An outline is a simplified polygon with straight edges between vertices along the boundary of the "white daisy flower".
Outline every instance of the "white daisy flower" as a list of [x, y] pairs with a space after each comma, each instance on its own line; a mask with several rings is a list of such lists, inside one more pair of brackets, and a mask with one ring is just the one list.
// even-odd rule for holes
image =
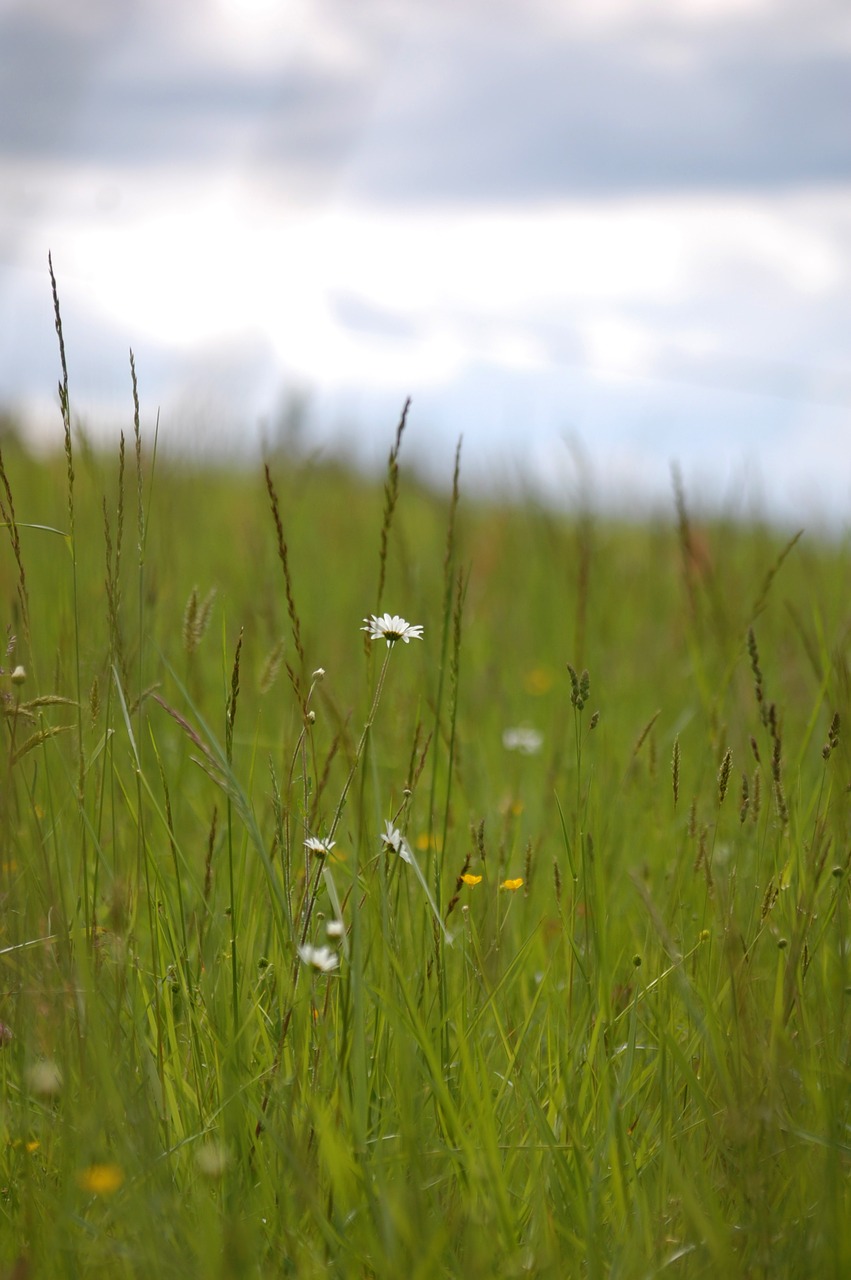
[[323, 857], [328, 855], [336, 842], [328, 839], [323, 840], [314, 836], [309, 836], [304, 841], [304, 847], [310, 852]]
[[328, 939], [338, 939], [342, 937], [345, 931], [345, 927], [343, 921], [339, 919], [332, 919], [327, 922], [325, 928]]
[[314, 947], [308, 944], [298, 946], [298, 954], [303, 963], [323, 973], [330, 973], [339, 966], [339, 957], [329, 946]]
[[410, 865], [421, 886], [438, 925], [441, 929], [448, 944], [452, 944], [452, 937], [448, 934], [424, 875], [418, 864], [404, 835], [388, 821], [385, 819], [385, 831], [381, 837], [382, 842], [386, 851], [395, 853], [405, 862]]
[[419, 624], [410, 624], [401, 616], [385, 613], [380, 617], [373, 615], [363, 620], [365, 624], [361, 629], [369, 633], [370, 639], [375, 640], [385, 639], [389, 647], [401, 639], [407, 644], [412, 639], [422, 639], [423, 626]]
[[522, 754], [531, 755], [535, 754], [540, 750], [543, 743], [543, 737], [541, 733], [534, 729], [524, 726], [505, 729], [502, 738], [503, 747], [507, 750], [516, 751]]
[[385, 819], [385, 831], [381, 837], [385, 850], [394, 852], [409, 864], [413, 863], [410, 847], [404, 835], [389, 822]]

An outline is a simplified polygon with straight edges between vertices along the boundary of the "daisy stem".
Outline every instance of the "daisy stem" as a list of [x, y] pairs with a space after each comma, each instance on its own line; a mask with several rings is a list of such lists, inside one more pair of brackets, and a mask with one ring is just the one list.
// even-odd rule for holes
[[351, 767], [340, 797], [328, 834], [328, 840], [333, 838], [340, 820], [349, 789], [353, 780], [361, 759], [368, 735], [374, 721], [384, 684], [392, 646], [387, 649], [378, 677], [371, 707], [361, 735]]
[[[292, 836], [289, 810], [289, 806], [285, 816], [286, 832], [285, 836], [286, 844], [286, 855], [284, 859], [285, 868], [287, 868], [287, 901], [294, 932], [295, 928], [289, 869], [291, 865], [291, 840]], [[292, 789], [297, 762], [303, 758], [303, 750], [306, 728], [303, 724], [298, 739], [291, 756], [289, 769], [286, 782], [286, 794], [289, 795]], [[305, 847], [305, 883], [309, 884], [309, 877], [310, 865], [308, 851]], [[305, 836], [307, 833], [307, 808], [305, 800], [303, 823]], [[305, 900], [306, 895], [302, 899], [302, 904]]]
[[[307, 744], [309, 737], [315, 773], [315, 754], [312, 735], [308, 732], [311, 722], [306, 715], [294, 749], [291, 756], [286, 785], [286, 794], [292, 791], [297, 763], [301, 763], [303, 789], [302, 804], [302, 814], [303, 836], [308, 836], [309, 802]], [[286, 894], [291, 926], [293, 921], [293, 906], [291, 898], [290, 867], [290, 858], [288, 853], [284, 860], [284, 866], [286, 877]], [[311, 868], [310, 850], [305, 843], [305, 885], [309, 885]], [[285, 816], [286, 833], [285, 837], [286, 849], [291, 850], [291, 832], [289, 807]], [[309, 704], [318, 680], [314, 677], [304, 703], [305, 712], [309, 712]], [[310, 919], [310, 910], [303, 916], [304, 926], [301, 942], [304, 942]], [[301, 903], [307, 903], [308, 895], [306, 890]]]
[[306, 942], [309, 930], [323, 869], [324, 857], [320, 856], [316, 859], [318, 864], [316, 870], [311, 890], [303, 918], [303, 925], [299, 945], [304, 946]]

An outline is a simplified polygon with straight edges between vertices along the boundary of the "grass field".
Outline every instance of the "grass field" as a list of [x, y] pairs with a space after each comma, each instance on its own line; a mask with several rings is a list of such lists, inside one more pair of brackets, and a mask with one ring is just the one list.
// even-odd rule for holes
[[[272, 455], [266, 475], [158, 461], [143, 410], [109, 458], [88, 449], [61, 386], [57, 456], [39, 461], [3, 440], [0, 572], [5, 633], [0, 884], [0, 1272], [8, 1277], [624, 1277], [844, 1277], [851, 1274], [851, 1090], [849, 544], [698, 519], [681, 490], [672, 495], [670, 520], [637, 525], [468, 500], [448, 457], [446, 495], [435, 496], [404, 471], [405, 431], [390, 429], [384, 488], [320, 462]], [[385, 610], [424, 630], [389, 646], [362, 627]]]

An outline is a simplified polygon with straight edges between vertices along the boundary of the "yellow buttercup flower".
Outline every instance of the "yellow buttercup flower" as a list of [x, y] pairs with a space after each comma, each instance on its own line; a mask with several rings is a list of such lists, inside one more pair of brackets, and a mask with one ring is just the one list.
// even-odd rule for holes
[[524, 882], [522, 878], [517, 878], [504, 880], [500, 886], [501, 889], [509, 890], [513, 892], [522, 887]]
[[9, 1145], [14, 1149], [19, 1149], [23, 1148], [28, 1154], [32, 1154], [40, 1148], [40, 1142], [37, 1140], [9, 1139]]
[[111, 1195], [120, 1188], [124, 1180], [123, 1170], [116, 1164], [108, 1163], [92, 1165], [78, 1173], [77, 1178], [78, 1185], [84, 1190], [96, 1195]]
[[555, 681], [555, 674], [551, 667], [536, 667], [526, 673], [523, 679], [524, 690], [532, 695], [539, 696], [545, 694], [551, 689]]
[[465, 873], [460, 876], [460, 881], [469, 886], [474, 886], [479, 884], [482, 880], [482, 876], [468, 873]]

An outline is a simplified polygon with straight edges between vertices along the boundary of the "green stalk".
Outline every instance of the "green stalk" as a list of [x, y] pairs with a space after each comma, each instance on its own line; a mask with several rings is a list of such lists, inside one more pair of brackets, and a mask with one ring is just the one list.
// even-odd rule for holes
[[[72, 582], [77, 748], [78, 757], [77, 802], [81, 815], [84, 804], [85, 772], [82, 719], [82, 685], [81, 681], [77, 546], [75, 521], [73, 449], [67, 363], [57, 284], [54, 273], [51, 254], [48, 258], [54, 309], [55, 327], [59, 345], [62, 379], [58, 387], [59, 399], [64, 431], [67, 483], [67, 500], [69, 523], [68, 543], [72, 562]], [[86, 828], [81, 817], [80, 832], [80, 852], [83, 882], [82, 902], [86, 936], [90, 938], [91, 928], [95, 905], [89, 898]]]
[[[230, 939], [233, 1034], [233, 1044], [238, 1046], [240, 1029], [239, 1006], [239, 975], [237, 945], [237, 908], [235, 886], [233, 840], [233, 819], [231, 793], [227, 788], [226, 811], [231, 935]], [[239, 672], [243, 633], [241, 628], [237, 642], [232, 672], [230, 696], [227, 707], [225, 733], [226, 748], [225, 752], [228, 768], [232, 769], [234, 724], [239, 693]]]

